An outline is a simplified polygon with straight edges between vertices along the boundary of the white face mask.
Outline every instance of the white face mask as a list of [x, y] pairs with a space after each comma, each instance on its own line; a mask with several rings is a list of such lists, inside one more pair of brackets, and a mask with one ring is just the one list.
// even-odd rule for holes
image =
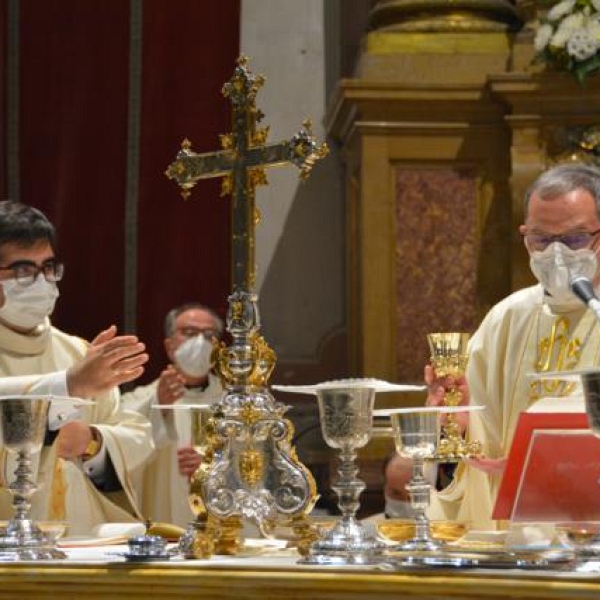
[[557, 303], [569, 303], [578, 302], [577, 298], [571, 291], [570, 282], [574, 276], [583, 276], [593, 280], [597, 273], [598, 263], [595, 252], [588, 248], [573, 250], [559, 242], [554, 242], [542, 251], [531, 251], [530, 266], [533, 273], [540, 283]]
[[30, 286], [23, 286], [14, 279], [5, 280], [1, 282], [5, 301], [0, 310], [0, 318], [12, 325], [25, 329], [32, 329], [43, 322], [45, 318], [53, 312], [56, 300], [59, 295], [58, 287], [55, 282], [49, 282], [40, 274]]
[[412, 519], [415, 515], [414, 511], [409, 501], [403, 501], [386, 497], [385, 498], [385, 515], [389, 518]]
[[175, 350], [174, 355], [175, 361], [180, 370], [190, 377], [203, 377], [210, 371], [210, 360], [213, 347], [211, 341], [207, 340], [202, 334], [188, 339], [184, 342]]

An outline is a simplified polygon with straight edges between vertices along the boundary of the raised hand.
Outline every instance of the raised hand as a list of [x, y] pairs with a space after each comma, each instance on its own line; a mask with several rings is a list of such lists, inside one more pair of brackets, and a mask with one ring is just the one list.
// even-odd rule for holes
[[172, 404], [177, 400], [182, 397], [185, 391], [183, 376], [179, 373], [173, 365], [168, 365], [162, 372], [159, 378], [157, 390], [157, 395], [159, 404], [168, 405]]
[[93, 397], [114, 387], [137, 378], [143, 373], [143, 366], [148, 360], [148, 354], [144, 352], [146, 346], [138, 340], [137, 336], [131, 335], [116, 336], [116, 327], [114, 325], [99, 333], [91, 343], [86, 356], [69, 368], [67, 372], [67, 382], [69, 393], [73, 396], [84, 398]]

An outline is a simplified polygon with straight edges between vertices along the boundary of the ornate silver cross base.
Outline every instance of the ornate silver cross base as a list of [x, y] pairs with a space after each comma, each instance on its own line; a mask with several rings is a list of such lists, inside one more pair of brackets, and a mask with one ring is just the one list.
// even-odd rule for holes
[[231, 346], [221, 344], [212, 355], [227, 390], [206, 425], [207, 450], [205, 459], [191, 480], [190, 501], [197, 518], [180, 546], [185, 556], [206, 557], [214, 550], [219, 553], [234, 554], [239, 550], [242, 519], [249, 519], [255, 522], [262, 533], [268, 534], [276, 525], [298, 517], [310, 511], [316, 499], [316, 487], [312, 475], [299, 461], [291, 442], [293, 435], [293, 425], [284, 415], [288, 407], [276, 401], [268, 389], [267, 381], [275, 365], [275, 355], [259, 334], [260, 323], [256, 294], [236, 290], [230, 297], [227, 326], [232, 338]]

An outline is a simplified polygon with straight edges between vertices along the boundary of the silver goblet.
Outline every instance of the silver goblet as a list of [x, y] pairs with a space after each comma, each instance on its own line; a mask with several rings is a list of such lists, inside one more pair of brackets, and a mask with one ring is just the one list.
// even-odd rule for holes
[[430, 524], [426, 511], [430, 504], [431, 485], [424, 475], [424, 460], [433, 458], [436, 454], [438, 447], [440, 435], [440, 410], [433, 408], [422, 408], [420, 409], [399, 409], [390, 413], [396, 449], [401, 456], [412, 459], [413, 465], [412, 479], [406, 486], [414, 514], [415, 526], [415, 534], [413, 538], [399, 545], [395, 549], [412, 551], [436, 550], [442, 546], [431, 537]]
[[51, 535], [44, 533], [31, 517], [31, 497], [37, 488], [31, 465], [31, 456], [42, 449], [46, 429], [48, 412], [51, 402], [51, 396], [11, 396], [0, 398], [0, 446], [15, 454], [17, 460], [16, 479], [8, 486], [13, 498], [14, 515], [0, 536], [0, 561], [36, 560], [66, 558], [65, 554], [54, 547], [55, 540]]
[[362, 387], [317, 389], [317, 394], [321, 426], [324, 439], [329, 446], [339, 451], [340, 462], [338, 482], [332, 487], [338, 495], [340, 508], [342, 515], [334, 527], [323, 534], [322, 538], [313, 543], [307, 556], [300, 562], [310, 564], [349, 565], [354, 564], [376, 564], [381, 562], [382, 551], [386, 547], [377, 537], [374, 528], [362, 525], [355, 517], [360, 505], [359, 496], [365, 488], [364, 482], [357, 477], [358, 469], [355, 463], [357, 449], [365, 446], [371, 437], [373, 408], [376, 392], [374, 388]]

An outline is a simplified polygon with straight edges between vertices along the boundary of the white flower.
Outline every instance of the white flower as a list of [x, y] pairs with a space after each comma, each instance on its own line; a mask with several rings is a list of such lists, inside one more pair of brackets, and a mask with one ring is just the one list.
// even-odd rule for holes
[[561, 22], [558, 29], [573, 30], [583, 27], [586, 22], [586, 18], [584, 16], [581, 12], [576, 12], [565, 17]]
[[600, 0], [591, 0], [591, 2], [594, 8], [597, 12], [600, 12]]
[[597, 43], [587, 30], [582, 29], [575, 32], [569, 40], [567, 44], [567, 50], [569, 54], [579, 61], [585, 60], [595, 55], [599, 47]]
[[556, 4], [548, 13], [546, 18], [550, 21], [556, 21], [560, 19], [571, 11], [576, 4], [576, 0], [564, 0]]
[[565, 47], [568, 41], [574, 34], [576, 32], [582, 29], [584, 24], [584, 16], [580, 13], [576, 13], [565, 18], [560, 24], [555, 33], [551, 38], [550, 45], [557, 48], [561, 48]]
[[553, 33], [553, 29], [551, 25], [547, 24], [543, 24], [538, 30], [535, 37], [534, 45], [536, 52], [542, 51], [548, 44]]
[[600, 21], [592, 20], [588, 23], [587, 30], [589, 34], [599, 46], [600, 44]]

